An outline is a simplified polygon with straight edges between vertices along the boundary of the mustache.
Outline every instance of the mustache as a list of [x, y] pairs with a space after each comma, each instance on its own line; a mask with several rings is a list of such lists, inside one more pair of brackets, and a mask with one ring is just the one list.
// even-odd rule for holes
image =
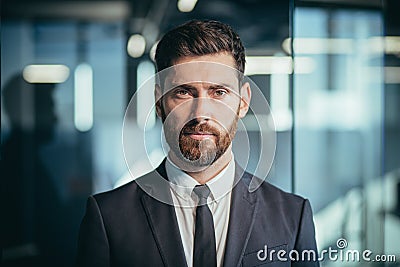
[[210, 134], [218, 136], [220, 135], [220, 130], [217, 128], [211, 125], [207, 122], [199, 122], [198, 120], [194, 119], [185, 124], [183, 128], [181, 130], [181, 135], [184, 134], [199, 133]]

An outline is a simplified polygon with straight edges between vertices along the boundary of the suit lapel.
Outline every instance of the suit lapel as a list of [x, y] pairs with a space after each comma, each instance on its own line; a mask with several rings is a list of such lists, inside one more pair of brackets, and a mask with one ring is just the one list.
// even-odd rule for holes
[[[162, 258], [164, 265], [174, 267], [187, 266], [183, 247], [176, 216], [174, 206], [163, 203], [157, 200], [145, 193], [142, 197], [142, 203], [146, 213], [147, 217], [149, 223]], [[156, 171], [164, 177], [166, 177], [164, 164], [165, 160], [157, 169]], [[170, 195], [169, 188], [165, 188], [165, 194]]]
[[[255, 192], [250, 194], [246, 180], [251, 180], [251, 175], [245, 172], [239, 167], [237, 167], [235, 173], [235, 179], [239, 179], [236, 185], [233, 189], [231, 199], [230, 216], [228, 230], [226, 247], [224, 255], [224, 261], [223, 266], [239, 266], [241, 261], [251, 233], [254, 223], [258, 205]], [[243, 177], [241, 177], [243, 172]]]
[[[239, 266], [241, 261], [253, 227], [258, 204], [255, 192], [251, 193], [247, 189], [252, 176], [241, 169], [236, 162], [235, 179], [237, 183], [232, 192], [229, 223], [227, 237], [223, 266]], [[142, 197], [142, 202], [146, 215], [165, 266], [170, 266], [175, 267], [187, 265], [174, 207], [157, 200], [145, 193]], [[165, 168], [165, 161], [157, 168], [157, 172], [167, 179]], [[170, 195], [169, 188], [165, 188], [163, 194]]]

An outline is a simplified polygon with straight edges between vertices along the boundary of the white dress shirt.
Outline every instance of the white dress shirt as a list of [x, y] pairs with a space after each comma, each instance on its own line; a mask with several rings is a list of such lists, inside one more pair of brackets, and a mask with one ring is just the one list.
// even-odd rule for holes
[[[200, 184], [195, 179], [180, 169], [167, 157], [165, 165], [168, 178], [173, 184], [171, 188], [171, 193], [175, 209], [178, 224], [188, 267], [193, 267], [193, 251], [194, 243], [195, 223], [196, 203], [192, 196], [193, 187]], [[206, 183], [210, 189], [211, 192], [207, 203], [212, 213], [215, 232], [216, 244], [217, 266], [222, 266], [226, 242], [228, 227], [230, 210], [231, 190], [233, 186], [234, 179], [235, 165], [233, 154], [231, 160], [227, 166], [215, 177]]]

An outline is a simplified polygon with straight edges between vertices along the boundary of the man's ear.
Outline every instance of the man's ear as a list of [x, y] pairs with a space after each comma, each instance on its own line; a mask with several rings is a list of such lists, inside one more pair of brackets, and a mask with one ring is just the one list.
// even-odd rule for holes
[[248, 111], [250, 106], [251, 96], [251, 90], [250, 86], [248, 82], [247, 82], [243, 84], [240, 90], [240, 96], [241, 96], [239, 112], [239, 117], [242, 118], [246, 115]]
[[154, 92], [155, 98], [155, 105], [157, 116], [162, 119], [162, 94], [160, 86], [157, 84], [156, 83]]

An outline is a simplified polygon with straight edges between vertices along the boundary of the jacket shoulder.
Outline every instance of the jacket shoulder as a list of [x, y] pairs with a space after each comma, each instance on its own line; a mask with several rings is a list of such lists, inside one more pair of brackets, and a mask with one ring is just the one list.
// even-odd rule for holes
[[242, 180], [249, 189], [251, 182], [252, 184], [252, 179], [258, 179], [261, 184], [254, 192], [257, 196], [263, 200], [268, 200], [269, 202], [282, 203], [298, 205], [298, 204], [303, 205], [306, 199], [296, 194], [287, 192], [270, 183], [266, 179], [262, 179], [247, 172], [244, 172], [243, 177], [242, 175]]
[[124, 203], [131, 201], [140, 200], [140, 199], [144, 192], [140, 185], [139, 185], [138, 181], [145, 179], [152, 176], [154, 171], [153, 171], [125, 184], [111, 190], [99, 193], [93, 195], [93, 197], [101, 208], [103, 206], [117, 207], [116, 204], [120, 207], [124, 205]]
[[262, 195], [266, 197], [270, 196], [271, 197], [277, 202], [283, 202], [295, 204], [303, 204], [306, 199], [303, 197], [296, 194], [287, 192], [268, 182], [269, 181], [264, 181], [262, 185], [260, 187]]
[[[270, 211], [274, 214], [285, 214], [297, 218], [301, 217], [304, 208], [307, 204], [308, 200], [296, 194], [287, 192], [270, 183], [266, 180], [262, 180], [260, 186], [252, 193], [256, 195], [260, 205]], [[251, 179], [261, 179], [246, 172], [243, 178], [245, 183], [249, 185]]]

